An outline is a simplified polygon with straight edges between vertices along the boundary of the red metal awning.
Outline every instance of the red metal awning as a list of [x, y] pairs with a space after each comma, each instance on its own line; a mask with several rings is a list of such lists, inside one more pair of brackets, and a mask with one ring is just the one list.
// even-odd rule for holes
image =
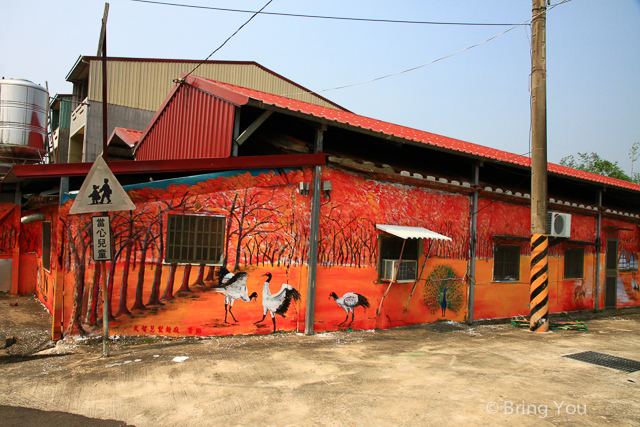
[[[114, 161], [108, 163], [110, 169], [116, 175], [155, 173], [166, 173], [206, 171], [220, 171], [241, 169], [286, 168], [321, 166], [326, 164], [326, 155], [322, 153], [308, 154], [256, 156], [175, 160], [129, 161]], [[69, 163], [65, 164], [14, 165], [4, 178], [1, 183], [16, 183], [26, 179], [32, 179], [36, 178], [45, 179], [64, 177], [85, 176], [89, 171], [93, 163]]]

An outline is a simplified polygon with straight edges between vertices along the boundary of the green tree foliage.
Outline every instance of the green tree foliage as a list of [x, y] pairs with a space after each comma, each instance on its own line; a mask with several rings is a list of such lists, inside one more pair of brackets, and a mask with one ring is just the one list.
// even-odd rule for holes
[[632, 146], [632, 147], [629, 152], [629, 156], [631, 160], [631, 174], [632, 182], [639, 184], [640, 184], [640, 174], [638, 173], [634, 173], [634, 167], [633, 169], [634, 162], [638, 160], [638, 157], [640, 157], [640, 141], [636, 141]]
[[601, 158], [597, 153], [592, 152], [590, 153], [578, 153], [576, 156], [572, 155], [567, 156], [561, 159], [560, 164], [564, 166], [570, 167], [575, 169], [623, 180], [630, 182], [636, 182], [629, 176], [618, 166], [618, 162], [612, 162]]

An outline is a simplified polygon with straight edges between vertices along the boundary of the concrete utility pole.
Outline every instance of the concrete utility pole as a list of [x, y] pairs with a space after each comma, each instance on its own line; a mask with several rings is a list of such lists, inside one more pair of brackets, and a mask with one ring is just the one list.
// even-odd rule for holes
[[[102, 131], [103, 135], [103, 158], [106, 163], [108, 161], [107, 138], [107, 48], [106, 30], [109, 7], [109, 3], [105, 3], [104, 15], [103, 16], [99, 42], [98, 53], [102, 58], [102, 85], [103, 127]], [[103, 296], [103, 357], [109, 357], [109, 331], [107, 287], [106, 261], [101, 261], [102, 276], [103, 284], [102, 290]], [[106, 216], [109, 213], [105, 212]]]
[[546, 9], [545, 0], [533, 0], [532, 15], [532, 42], [531, 101], [532, 141], [531, 166], [532, 173], [531, 188], [531, 269], [530, 302], [530, 331], [545, 332], [549, 330], [548, 314], [549, 310], [548, 299], [548, 250], [547, 217], [547, 134], [546, 107]]
[[105, 162], [108, 162], [108, 152], [107, 142], [108, 138], [107, 133], [107, 77], [107, 50], [106, 29], [109, 7], [109, 3], [105, 3], [104, 16], [103, 14], [102, 24], [97, 55], [102, 57], [102, 95], [103, 117], [103, 152], [102, 156]]

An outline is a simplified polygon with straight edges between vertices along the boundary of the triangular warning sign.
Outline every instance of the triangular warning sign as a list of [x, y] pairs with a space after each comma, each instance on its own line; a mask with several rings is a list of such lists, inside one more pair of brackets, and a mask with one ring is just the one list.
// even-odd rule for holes
[[130, 199], [107, 165], [102, 156], [98, 156], [90, 170], [81, 187], [69, 212], [70, 214], [74, 214], [131, 210], [135, 210], [136, 206]]

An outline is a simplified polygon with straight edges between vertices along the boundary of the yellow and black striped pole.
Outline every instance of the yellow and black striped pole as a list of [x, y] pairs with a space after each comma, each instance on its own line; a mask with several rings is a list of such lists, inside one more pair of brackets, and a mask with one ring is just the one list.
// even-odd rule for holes
[[543, 234], [533, 234], [531, 240], [531, 264], [530, 299], [530, 330], [534, 332], [548, 332], [549, 328], [548, 315], [549, 315], [548, 290], [548, 236]]

